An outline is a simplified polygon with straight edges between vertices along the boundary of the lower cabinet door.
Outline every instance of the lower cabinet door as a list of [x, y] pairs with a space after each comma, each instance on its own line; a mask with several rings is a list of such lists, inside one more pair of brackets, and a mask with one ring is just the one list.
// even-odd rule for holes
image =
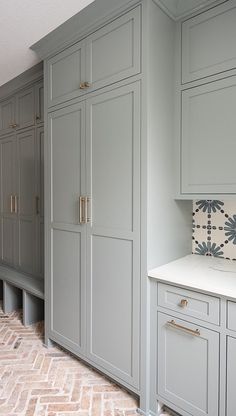
[[226, 416], [235, 416], [236, 410], [236, 396], [235, 392], [236, 378], [236, 338], [230, 337], [228, 337], [227, 340], [227, 403], [227, 407]]
[[214, 416], [218, 415], [219, 366], [219, 334], [213, 331], [162, 313], [158, 313], [158, 361], [157, 392], [160, 398], [173, 404], [194, 416], [203, 416], [205, 415]]

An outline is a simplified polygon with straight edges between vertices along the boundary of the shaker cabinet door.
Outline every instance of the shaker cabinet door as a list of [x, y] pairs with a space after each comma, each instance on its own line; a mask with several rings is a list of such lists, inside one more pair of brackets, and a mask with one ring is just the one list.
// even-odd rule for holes
[[36, 146], [34, 130], [30, 129], [17, 135], [17, 180], [18, 184], [17, 203], [18, 225], [19, 258], [19, 268], [23, 271], [32, 274], [36, 273], [36, 211], [36, 192], [37, 188], [36, 155]]
[[218, 81], [202, 86], [193, 88], [183, 91], [182, 96], [182, 134], [180, 147], [182, 168], [181, 171], [181, 193], [194, 195], [201, 194], [227, 194], [236, 193], [236, 174], [235, 165], [236, 143], [235, 139], [236, 135], [235, 112], [236, 104], [236, 76], [228, 79]]
[[227, 337], [227, 386], [226, 390], [227, 394], [226, 410], [226, 416], [235, 416], [236, 402], [235, 388], [236, 382], [236, 338], [231, 337]]
[[0, 102], [0, 134], [6, 134], [12, 131], [14, 122], [15, 122], [15, 98], [11, 98]]
[[84, 90], [80, 88], [80, 84], [86, 81], [85, 76], [85, 47], [83, 42], [79, 42], [62, 52], [49, 59], [47, 63], [48, 79], [48, 107], [67, 101], [76, 97], [84, 92]]
[[87, 173], [88, 195], [92, 197], [89, 209], [92, 218], [87, 230], [87, 259], [88, 315], [88, 357], [96, 364], [103, 368], [115, 377], [137, 388], [139, 381], [139, 339], [140, 271], [139, 267], [140, 259], [140, 236], [139, 231], [140, 215], [140, 97], [139, 82], [102, 94], [88, 100], [86, 108], [87, 158]]
[[17, 94], [16, 99], [16, 129], [20, 129], [33, 126], [35, 123], [35, 106], [34, 87], [31, 87], [24, 90]]
[[80, 209], [79, 202], [80, 196], [85, 195], [85, 113], [84, 102], [61, 109], [49, 114], [48, 125], [49, 136], [47, 146], [48, 158], [50, 165], [47, 174], [45, 185], [50, 187], [52, 197], [50, 201], [51, 223], [50, 237], [51, 241], [50, 246], [51, 254], [46, 252], [46, 264], [49, 259], [51, 264], [50, 271], [49, 318], [49, 337], [53, 339], [74, 352], [78, 353], [84, 350], [85, 306], [85, 286], [86, 228], [85, 224], [80, 224]]
[[141, 51], [140, 52], [141, 44], [141, 7], [137, 8], [117, 19], [91, 35], [86, 41], [86, 72], [87, 80], [91, 85], [91, 89], [95, 89], [100, 88], [136, 74], [140, 73]]
[[157, 376], [158, 396], [177, 406], [193, 416], [209, 416], [218, 415], [219, 364], [219, 334], [215, 332], [185, 321], [173, 317], [162, 313], [158, 313], [158, 361]]
[[5, 263], [12, 266], [16, 266], [17, 247], [16, 242], [17, 238], [16, 231], [16, 208], [15, 204], [16, 186], [15, 178], [16, 152], [16, 141], [14, 136], [9, 136], [6, 138], [0, 140], [1, 175], [1, 186], [0, 188], [1, 192], [0, 197], [1, 195], [1, 260]]

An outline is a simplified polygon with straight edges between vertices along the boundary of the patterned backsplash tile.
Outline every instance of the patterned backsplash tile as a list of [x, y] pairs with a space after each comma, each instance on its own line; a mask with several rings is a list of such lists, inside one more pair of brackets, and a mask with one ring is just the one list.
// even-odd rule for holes
[[232, 260], [236, 260], [236, 201], [203, 200], [193, 201], [193, 238], [192, 249], [194, 254], [198, 254], [208, 256], [220, 257]]

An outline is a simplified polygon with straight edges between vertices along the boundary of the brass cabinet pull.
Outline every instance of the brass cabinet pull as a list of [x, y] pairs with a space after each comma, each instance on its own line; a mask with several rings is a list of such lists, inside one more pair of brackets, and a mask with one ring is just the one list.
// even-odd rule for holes
[[9, 128], [14, 128], [14, 126], [12, 122], [10, 125], [9, 123]]
[[40, 206], [39, 202], [40, 204], [40, 200], [39, 196], [36, 196], [35, 199], [35, 205], [36, 215], [39, 215], [40, 213]]
[[10, 198], [10, 213], [11, 213], [15, 212], [13, 210], [13, 195], [11, 195]]
[[91, 87], [91, 84], [88, 82], [81, 82], [80, 85], [80, 89], [82, 89], [83, 90]]
[[84, 224], [86, 223], [85, 212], [85, 197], [80, 196], [79, 199], [79, 224]]
[[14, 213], [17, 214], [18, 210], [18, 198], [15, 194], [14, 199]]
[[188, 303], [188, 300], [186, 299], [181, 299], [180, 304], [180, 305], [182, 308], [187, 307]]
[[91, 221], [91, 219], [88, 214], [88, 209], [90, 201], [90, 198], [89, 197], [85, 197], [85, 219], [86, 223], [90, 223]]
[[178, 324], [173, 320], [167, 322], [168, 326], [170, 326], [177, 329], [192, 335], [195, 336], [200, 336], [200, 332], [199, 329], [193, 330]]

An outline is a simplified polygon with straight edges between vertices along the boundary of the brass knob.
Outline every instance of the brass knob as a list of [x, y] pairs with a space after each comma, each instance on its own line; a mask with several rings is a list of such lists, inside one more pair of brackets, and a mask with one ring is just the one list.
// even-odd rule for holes
[[88, 82], [81, 82], [80, 85], [80, 89], [83, 89], [81, 90], [88, 88], [92, 87], [90, 86], [92, 85]]
[[182, 308], [187, 307], [188, 303], [188, 300], [186, 299], [182, 299], [180, 303], [180, 305]]

